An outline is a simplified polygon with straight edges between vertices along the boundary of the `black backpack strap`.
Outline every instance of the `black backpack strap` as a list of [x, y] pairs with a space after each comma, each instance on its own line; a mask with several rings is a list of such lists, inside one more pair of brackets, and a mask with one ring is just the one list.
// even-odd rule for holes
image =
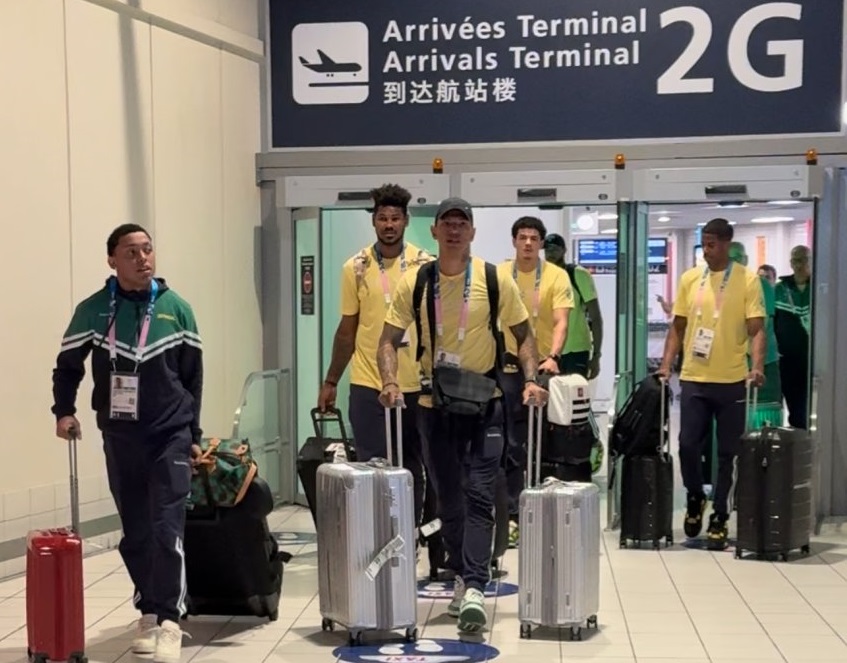
[[496, 368], [501, 369], [503, 366], [503, 360], [505, 352], [505, 343], [502, 331], [498, 329], [497, 323], [499, 316], [499, 285], [496, 265], [486, 262], [485, 269], [486, 286], [490, 311], [490, 316], [489, 325], [495, 340], [496, 351], [495, 364]]
[[436, 361], [435, 357], [437, 349], [436, 346], [436, 325], [435, 302], [434, 296], [435, 290], [435, 280], [436, 276], [435, 267], [436, 262], [428, 263], [433, 266], [427, 272], [427, 302], [426, 300], [428, 324], [430, 333], [431, 351], [431, 366], [434, 374]]
[[423, 297], [423, 293], [427, 280], [427, 274], [432, 272], [432, 268], [433, 262], [428, 262], [420, 267], [416, 276], [412, 300], [417, 338], [416, 361], [420, 361], [424, 350], [422, 340], [421, 305]]
[[585, 306], [586, 303], [583, 298], [575, 276], [576, 265], [572, 263], [565, 264], [565, 269], [569, 276], [572, 286], [576, 293], [579, 297], [581, 305]]

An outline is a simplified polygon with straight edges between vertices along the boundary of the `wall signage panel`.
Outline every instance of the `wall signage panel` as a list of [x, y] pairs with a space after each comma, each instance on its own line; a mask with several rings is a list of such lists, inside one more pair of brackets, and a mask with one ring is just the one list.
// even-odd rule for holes
[[649, 139], [692, 137], [833, 133], [842, 132], [843, 0], [802, 0], [794, 3], [753, 0], [493, 0], [481, 2], [471, 0], [399, 2], [395, 0], [270, 0], [272, 136], [276, 148], [387, 145], [460, 144], [547, 141]]

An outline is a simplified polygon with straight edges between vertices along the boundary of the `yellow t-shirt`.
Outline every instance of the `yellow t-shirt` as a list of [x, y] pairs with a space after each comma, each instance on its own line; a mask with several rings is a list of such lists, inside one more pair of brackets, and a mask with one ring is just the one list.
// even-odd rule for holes
[[[376, 361], [378, 344], [382, 331], [388, 306], [386, 302], [381, 271], [372, 244], [345, 262], [341, 274], [341, 315], [346, 316], [359, 315], [354, 354], [351, 363], [351, 384], [381, 390], [382, 382]], [[416, 338], [415, 329], [412, 325], [407, 336], [408, 345], [398, 349], [398, 381], [402, 392], [414, 392], [420, 389], [419, 367], [415, 360]], [[406, 272], [413, 280], [419, 266], [433, 259], [427, 252], [407, 243], [405, 249]], [[384, 259], [385, 274], [388, 281], [389, 296], [393, 297], [398, 283], [403, 275], [400, 258]]]
[[[702, 305], [698, 299], [705, 268], [695, 267], [685, 272], [681, 277], [677, 296], [673, 310], [674, 315], [687, 318], [681, 379], [695, 382], [728, 383], [743, 381], [748, 373], [746, 357], [748, 344], [747, 319], [766, 317], [765, 306], [760, 280], [757, 274], [736, 263], [731, 263], [731, 272], [724, 290], [718, 320], [714, 316], [716, 298], [724, 281], [725, 271], [710, 273], [702, 289]], [[693, 352], [694, 338], [699, 327], [715, 331], [709, 359], [698, 358]]]
[[[517, 271], [517, 283], [522, 301], [529, 315], [530, 324], [536, 339], [539, 357], [543, 359], [551, 353], [554, 325], [553, 313], [555, 309], [568, 309], [567, 314], [574, 305], [572, 286], [567, 272], [542, 260], [539, 295], [538, 317], [534, 318], [536, 268], [528, 272]], [[506, 350], [510, 354], [517, 355], [517, 342], [510, 330], [504, 326]], [[504, 277], [514, 279], [514, 261], [510, 260], [498, 265], [498, 272]]]
[[[484, 375], [495, 367], [496, 343], [489, 325], [490, 313], [485, 276], [485, 261], [472, 257], [471, 285], [467, 326], [464, 339], [461, 343], [458, 338], [459, 318], [463, 303], [465, 272], [452, 276], [439, 275], [439, 280], [444, 336], [440, 338], [436, 335], [437, 351], [459, 356], [461, 368]], [[397, 285], [385, 322], [401, 329], [414, 328], [413, 293], [417, 273], [407, 272]], [[499, 301], [499, 320], [503, 328], [511, 327], [527, 320], [528, 314], [520, 299], [520, 293], [513, 279], [498, 271]], [[428, 286], [425, 286], [421, 306], [421, 329], [424, 352], [421, 361], [422, 372], [428, 377], [432, 376], [433, 355], [426, 301]], [[431, 397], [422, 396], [419, 403], [424, 406], [431, 407]]]

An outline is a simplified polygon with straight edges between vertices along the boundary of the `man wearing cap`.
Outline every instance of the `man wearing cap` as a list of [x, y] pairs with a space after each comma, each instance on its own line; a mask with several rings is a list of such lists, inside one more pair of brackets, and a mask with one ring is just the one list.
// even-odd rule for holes
[[[524, 216], [515, 221], [511, 230], [515, 258], [499, 265], [498, 269], [504, 276], [512, 278], [517, 283], [536, 341], [540, 360], [539, 371], [551, 374], [559, 374], [559, 362], [568, 332], [568, 317], [573, 305], [573, 294], [568, 274], [539, 257], [546, 234], [546, 228], [539, 217]], [[506, 471], [509, 498], [510, 545], [516, 546], [518, 541], [519, 498], [524, 486], [524, 473], [526, 469], [526, 449], [528, 430], [528, 412], [522, 400], [523, 380], [518, 365], [516, 340], [509, 330], [504, 330], [506, 357], [504, 371], [501, 377], [506, 409], [507, 446]]]
[[[405, 188], [394, 184], [386, 184], [370, 192], [374, 203], [372, 218], [376, 241], [362, 249], [344, 263], [341, 273], [341, 319], [335, 334], [330, 365], [318, 396], [318, 408], [322, 413], [336, 405], [337, 386], [349, 362], [351, 369], [348, 410], [353, 429], [357, 460], [364, 462], [372, 459], [387, 457], [386, 427], [375, 424], [385, 413], [378, 399], [382, 384], [376, 363], [376, 351], [386, 312], [397, 283], [406, 271], [416, 272], [420, 265], [433, 259], [427, 252], [405, 241], [404, 236], [409, 223], [408, 208], [411, 195]], [[414, 328], [408, 331], [399, 351], [399, 369], [397, 378], [409, 415], [403, 419], [403, 464], [413, 475], [415, 516], [417, 526], [422, 515], [424, 494], [424, 476], [421, 452], [415, 417], [420, 386], [419, 368], [414, 356]], [[392, 439], [392, 449], [396, 450], [398, 441]], [[389, 427], [394, 437], [396, 426]]]
[[603, 322], [595, 285], [591, 273], [579, 265], [565, 262], [566, 248], [564, 238], [557, 234], [549, 234], [545, 240], [544, 247], [546, 260], [558, 266], [566, 271], [572, 284], [574, 304], [569, 314], [567, 339], [558, 363], [561, 374], [570, 374], [577, 373], [590, 380], [596, 378], [600, 371], [600, 362], [603, 334]]
[[487, 621], [482, 592], [489, 581], [494, 523], [494, 491], [504, 446], [502, 397], [496, 381], [498, 345], [497, 320], [515, 336], [519, 361], [524, 379], [523, 402], [546, 403], [547, 393], [536, 384], [538, 366], [535, 342], [519, 290], [512, 277], [497, 273], [496, 267], [472, 256], [469, 248], [475, 236], [472, 207], [465, 200], [453, 198], [441, 202], [431, 230], [439, 248], [437, 261], [422, 266], [417, 274], [406, 273], [398, 283], [379, 343], [378, 363], [382, 381], [381, 403], [392, 407], [402, 395], [397, 382], [397, 350], [409, 325], [419, 327], [419, 348], [425, 387], [419, 400], [418, 422], [427, 462], [438, 497], [438, 509], [449, 569], [456, 573], [453, 599], [448, 607], [448, 614], [458, 617], [459, 630], [479, 632]]
[[[709, 548], [719, 550], [725, 548], [728, 535], [728, 498], [733, 479], [734, 461], [745, 426], [745, 379], [758, 386], [764, 383], [766, 340], [764, 324], [766, 316], [760, 279], [756, 274], [729, 259], [733, 228], [725, 219], [718, 218], [707, 222], [701, 234], [706, 267], [693, 267], [681, 276], [674, 306], [674, 318], [667, 335], [663, 360], [658, 372], [665, 381], [669, 378], [672, 364], [682, 348], [684, 355], [681, 376], [679, 456], [682, 478], [688, 494], [684, 529], [687, 537], [693, 538], [699, 535], [706, 506], [702, 461], [703, 447], [713, 418], [717, 419], [718, 471], [713, 497], [713, 509], [707, 533]], [[750, 370], [747, 361], [748, 338], [752, 357]]]

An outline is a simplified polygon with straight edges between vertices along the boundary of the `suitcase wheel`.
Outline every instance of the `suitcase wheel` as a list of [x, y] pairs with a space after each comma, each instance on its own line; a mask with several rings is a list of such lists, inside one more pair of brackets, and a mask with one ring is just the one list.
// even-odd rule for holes
[[582, 630], [580, 626], [571, 626], [571, 641], [582, 641]]
[[334, 625], [333, 621], [327, 618], [323, 618], [321, 623], [321, 627], [322, 631], [334, 631]]
[[520, 639], [531, 639], [531, 624], [520, 624]]
[[807, 544], [801, 547], [801, 553], [804, 555], [809, 555], [810, 553], [810, 545]]
[[68, 660], [68, 663], [88, 663], [88, 658], [83, 654], [79, 653], [71, 654]]
[[666, 547], [671, 547], [673, 544], [673, 538], [672, 536], [668, 536], [667, 538], [666, 536]]
[[418, 637], [418, 632], [417, 628], [407, 628], [405, 632], [404, 639], [405, 643], [413, 643], [417, 641]]
[[627, 547], [627, 540], [625, 539], [621, 539], [620, 542], [620, 548], [622, 549], [626, 549]]
[[28, 656], [29, 660], [33, 663], [48, 663], [49, 660], [46, 654], [37, 654], [33, 655], [32, 653], [28, 651]]
[[655, 550], [659, 550], [661, 546], [661, 543], [659, 539], [653, 541], [653, 547]]
[[362, 632], [350, 632], [348, 639], [348, 646], [352, 647], [361, 646], [362, 644]]
[[740, 547], [736, 547], [734, 555], [736, 559], [741, 559], [742, 557], [743, 551]]
[[587, 623], [587, 627], [590, 628], [597, 629], [598, 627], [598, 619], [596, 615], [593, 615], [588, 618]]
[[279, 611], [278, 610], [274, 610], [269, 613], [268, 617], [270, 622], [274, 622], [278, 620], [279, 615]]

